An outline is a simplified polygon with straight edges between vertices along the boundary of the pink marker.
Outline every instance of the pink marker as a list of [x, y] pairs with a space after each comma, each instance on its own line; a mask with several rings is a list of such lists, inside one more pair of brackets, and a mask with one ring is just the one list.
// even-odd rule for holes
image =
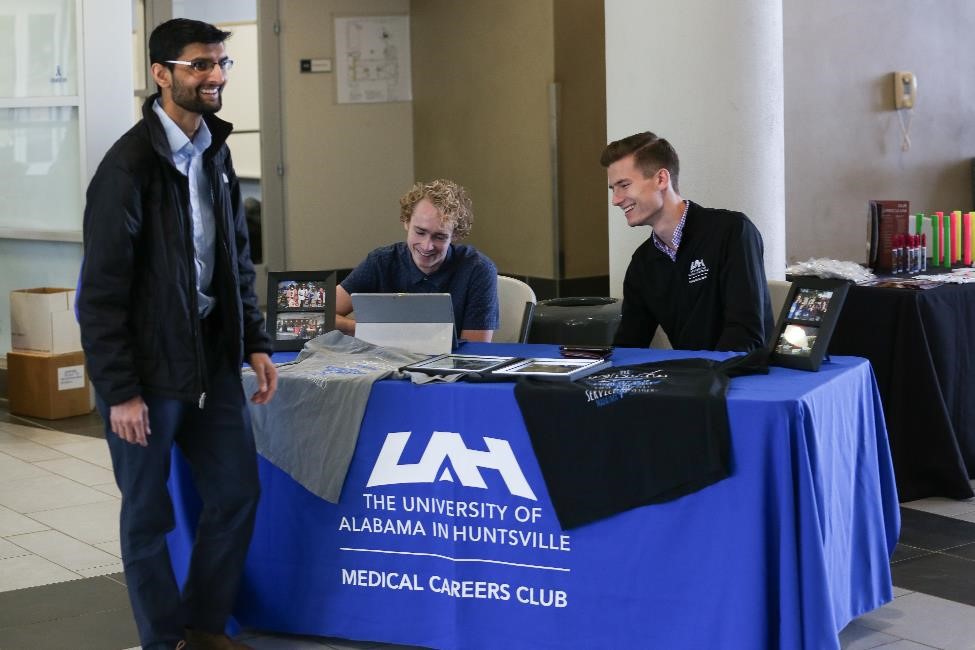
[[963, 264], [966, 266], [971, 266], [972, 262], [972, 249], [971, 232], [972, 224], [971, 219], [972, 213], [970, 212], [962, 215], [962, 234], [963, 256]]

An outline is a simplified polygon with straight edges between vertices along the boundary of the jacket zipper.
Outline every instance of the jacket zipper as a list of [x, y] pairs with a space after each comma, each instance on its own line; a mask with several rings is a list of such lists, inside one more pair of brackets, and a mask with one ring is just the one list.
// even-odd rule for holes
[[[226, 275], [239, 290], [239, 279], [236, 274], [229, 248], [229, 244], [232, 235], [225, 218], [227, 211], [222, 204], [223, 193], [215, 191], [215, 184], [219, 189], [222, 177], [226, 172], [218, 172], [214, 165], [213, 175], [208, 175], [214, 216], [215, 236], [215, 248], [218, 243], [223, 253], [223, 260]], [[241, 328], [234, 340], [236, 345], [240, 345], [243, 338], [243, 325], [241, 320]], [[232, 360], [236, 362], [237, 375], [241, 372], [240, 365], [243, 360], [238, 358], [236, 352]], [[224, 304], [225, 314], [229, 311], [234, 311], [234, 320], [237, 321], [236, 309]], [[219, 262], [219, 256], [215, 250], [215, 267]], [[229, 323], [225, 323], [223, 327], [228, 328], [233, 326]], [[218, 196], [222, 198], [218, 207]]]
[[[193, 242], [193, 224], [191, 215], [187, 210], [184, 202], [178, 201], [184, 221], [184, 242], [187, 248], [190, 273], [189, 274], [189, 293], [191, 310], [190, 319], [194, 337], [194, 344], [197, 361], [197, 385], [199, 393], [198, 408], [202, 410], [205, 406], [206, 394], [206, 365], [204, 359], [200, 328], [199, 309], [197, 297], [197, 283], [195, 263], [195, 246]], [[189, 186], [189, 176], [184, 176], [179, 172], [178, 178], [185, 183], [186, 193], [188, 198]]]

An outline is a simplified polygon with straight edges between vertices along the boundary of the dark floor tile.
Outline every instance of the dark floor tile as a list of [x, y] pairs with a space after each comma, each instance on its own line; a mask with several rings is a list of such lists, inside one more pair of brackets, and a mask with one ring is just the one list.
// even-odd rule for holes
[[891, 566], [893, 584], [898, 587], [915, 591], [953, 601], [975, 606], [975, 562], [941, 553], [936, 553], [904, 561]]
[[[104, 576], [90, 578], [4, 592], [0, 592], [0, 633], [9, 628], [41, 623], [100, 612], [114, 611], [119, 618], [132, 618], [126, 587]], [[0, 640], [0, 648], [30, 647], [6, 645]]]
[[901, 508], [901, 532], [899, 540], [900, 544], [916, 548], [937, 551], [966, 544], [975, 542], [975, 523], [965, 521], [908, 508]]
[[0, 629], [0, 648], [42, 650], [118, 650], [139, 645], [137, 630], [129, 612], [124, 612], [116, 610], [89, 614], [50, 621]]
[[[947, 549], [944, 552], [945, 554], [963, 558], [971, 561], [975, 561], [975, 543], [972, 543], [953, 548]], [[974, 584], [972, 588], [975, 588]]]
[[891, 558], [891, 564], [933, 553], [934, 551], [927, 550], [905, 545], [905, 544], [898, 543]]

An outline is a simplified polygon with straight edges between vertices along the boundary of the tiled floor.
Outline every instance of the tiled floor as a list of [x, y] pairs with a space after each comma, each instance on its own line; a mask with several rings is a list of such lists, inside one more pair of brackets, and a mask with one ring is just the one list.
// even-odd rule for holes
[[[121, 572], [117, 526], [119, 498], [110, 469], [110, 461], [97, 414], [57, 421], [29, 420], [9, 415], [0, 399], [0, 650], [124, 649], [138, 645]], [[895, 601], [854, 621], [840, 634], [843, 650], [905, 650], [916, 649], [975, 650], [975, 500], [928, 499], [902, 504], [902, 533], [892, 562]], [[332, 639], [251, 634], [242, 635], [258, 650], [402, 648], [397, 646]]]

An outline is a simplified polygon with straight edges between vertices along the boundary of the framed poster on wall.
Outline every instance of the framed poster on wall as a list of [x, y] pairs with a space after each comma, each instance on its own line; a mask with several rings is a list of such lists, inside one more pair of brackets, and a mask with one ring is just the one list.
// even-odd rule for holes
[[405, 15], [367, 16], [336, 17], [334, 24], [335, 35], [337, 103], [362, 103], [412, 101], [409, 16]]

